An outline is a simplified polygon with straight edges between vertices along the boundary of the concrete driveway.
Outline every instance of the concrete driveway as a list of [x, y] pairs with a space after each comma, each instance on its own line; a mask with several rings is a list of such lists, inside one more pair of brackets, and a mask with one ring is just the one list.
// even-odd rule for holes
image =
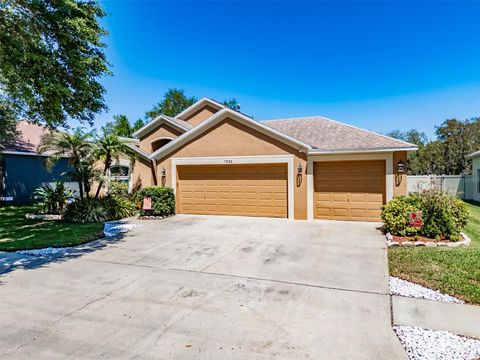
[[384, 239], [371, 223], [300, 221], [232, 217], [178, 216], [161, 221], [137, 221], [138, 228], [112, 244], [68, 258], [59, 258], [43, 264], [20, 259], [25, 265], [0, 276], [0, 358], [5, 359], [69, 359], [73, 358], [144, 359], [405, 359], [406, 355], [391, 327], [390, 301], [387, 284], [387, 259]]

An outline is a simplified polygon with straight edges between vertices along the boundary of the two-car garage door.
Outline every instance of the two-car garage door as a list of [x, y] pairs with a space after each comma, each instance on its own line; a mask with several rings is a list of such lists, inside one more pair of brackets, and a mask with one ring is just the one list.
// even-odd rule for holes
[[178, 179], [177, 188], [177, 209], [178, 213], [196, 214], [253, 216], [268, 217], [287, 217], [287, 164], [255, 164], [241, 165], [232, 164], [228, 165], [191, 165], [177, 166]]
[[[288, 217], [287, 174], [287, 164], [253, 164], [243, 165], [230, 164], [226, 165], [177, 165], [177, 209], [179, 213], [193, 214], [254, 216], [269, 217]], [[381, 206], [386, 202], [386, 185], [385, 160], [373, 160], [371, 161], [358, 161], [314, 162], [314, 173], [313, 214], [316, 219], [375, 221], [380, 220]], [[295, 201], [306, 201], [300, 198]]]

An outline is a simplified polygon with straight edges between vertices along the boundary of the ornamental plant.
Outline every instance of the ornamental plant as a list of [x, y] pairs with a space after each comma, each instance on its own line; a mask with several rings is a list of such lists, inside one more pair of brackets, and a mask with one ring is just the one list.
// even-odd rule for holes
[[175, 213], [175, 197], [173, 189], [168, 187], [158, 186], [151, 186], [143, 188], [137, 192], [136, 197], [137, 203], [142, 204], [145, 197], [150, 197], [152, 200], [152, 210], [150, 211], [141, 209], [141, 214], [144, 215], [167, 216]]
[[[469, 213], [467, 208], [464, 202], [449, 194], [435, 189], [429, 190], [395, 198], [382, 207], [381, 218], [385, 225], [385, 231], [395, 235], [406, 236], [417, 236], [419, 235], [437, 239], [445, 237], [452, 241], [456, 241], [460, 239], [460, 232], [466, 225], [468, 221]], [[419, 228], [410, 226], [409, 221], [409, 213], [413, 211], [422, 211], [423, 227]]]

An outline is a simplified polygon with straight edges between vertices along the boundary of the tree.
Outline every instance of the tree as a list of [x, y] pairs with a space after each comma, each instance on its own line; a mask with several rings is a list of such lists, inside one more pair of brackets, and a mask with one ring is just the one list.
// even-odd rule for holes
[[2, 0], [0, 4], [0, 101], [7, 101], [18, 116], [28, 119], [36, 123], [43, 123], [52, 128], [67, 126], [67, 119], [74, 119], [92, 124], [95, 114], [107, 108], [104, 101], [105, 88], [99, 83], [99, 78], [110, 73], [104, 51], [105, 45], [100, 39], [107, 33], [99, 24], [98, 20], [107, 15], [96, 1], [69, 0], [65, 1], [39, 0]]
[[84, 189], [88, 198], [89, 194], [89, 185], [85, 189], [85, 184], [89, 184], [90, 180], [88, 177], [93, 174], [89, 168], [91, 161], [90, 152], [92, 148], [91, 139], [91, 133], [85, 133], [80, 129], [76, 129], [73, 133], [50, 131], [46, 133], [42, 136], [41, 142], [37, 150], [38, 153], [51, 152], [46, 159], [47, 168], [50, 168], [64, 156], [68, 156], [68, 161], [73, 170], [67, 174], [72, 180], [78, 182], [79, 186], [80, 198], [84, 199]]
[[445, 174], [451, 175], [456, 174], [461, 174], [462, 172], [471, 170], [471, 161], [467, 158], [468, 154], [478, 150], [480, 147], [480, 118], [474, 118], [462, 121], [455, 119], [446, 119], [441, 125], [436, 128], [437, 139], [443, 143], [443, 160], [445, 164]]
[[138, 119], [132, 126], [129, 121], [126, 115], [119, 114], [113, 116], [113, 122], [107, 122], [103, 128], [103, 132], [107, 134], [114, 134], [121, 137], [132, 137], [133, 133], [145, 125], [142, 119]]
[[0, 150], [10, 144], [14, 143], [17, 138], [19, 134], [17, 130], [17, 125], [14, 112], [13, 112], [11, 107], [5, 102], [0, 102]]
[[98, 186], [96, 191], [95, 198], [98, 198], [100, 191], [102, 187], [108, 170], [111, 166], [114, 159], [118, 160], [122, 155], [127, 156], [132, 158], [135, 156], [133, 151], [120, 137], [113, 133], [103, 133], [103, 135], [96, 138], [95, 144], [93, 150], [93, 157], [98, 160], [102, 161], [104, 165], [102, 175], [100, 178]]
[[231, 98], [228, 100], [224, 100], [223, 105], [224, 105], [236, 111], [239, 111], [240, 109], [240, 105], [237, 100], [236, 98]]
[[174, 117], [193, 104], [198, 100], [194, 97], [188, 97], [184, 94], [184, 90], [171, 88], [164, 95], [163, 99], [158, 103], [154, 106], [152, 110], [145, 112], [146, 119], [153, 119], [161, 114]]

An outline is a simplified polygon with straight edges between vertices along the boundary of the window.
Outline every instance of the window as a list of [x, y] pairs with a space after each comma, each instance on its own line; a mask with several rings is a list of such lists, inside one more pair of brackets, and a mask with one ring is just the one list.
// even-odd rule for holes
[[125, 166], [112, 166], [110, 169], [110, 175], [113, 176], [129, 176], [129, 167]]

